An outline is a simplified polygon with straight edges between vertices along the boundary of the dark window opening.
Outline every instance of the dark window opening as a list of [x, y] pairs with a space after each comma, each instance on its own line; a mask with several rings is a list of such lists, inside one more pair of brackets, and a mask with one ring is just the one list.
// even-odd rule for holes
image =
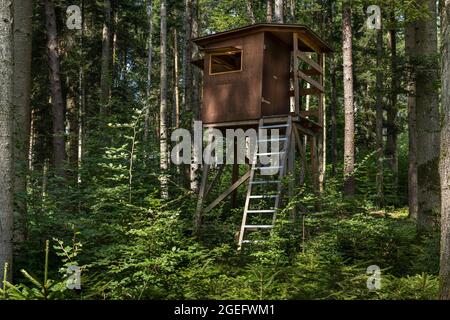
[[232, 52], [216, 53], [211, 53], [210, 62], [210, 75], [216, 74], [232, 72], [237, 72], [242, 70], [242, 51], [230, 51]]

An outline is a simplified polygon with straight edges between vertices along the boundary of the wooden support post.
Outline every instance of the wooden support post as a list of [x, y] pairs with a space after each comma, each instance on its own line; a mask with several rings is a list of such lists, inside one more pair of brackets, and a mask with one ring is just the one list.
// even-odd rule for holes
[[[318, 98], [319, 98], [319, 123], [322, 128], [322, 132], [319, 136], [318, 145], [319, 173], [318, 181], [319, 185], [319, 192], [322, 193], [323, 191], [326, 172], [326, 115], [325, 94], [321, 93]], [[323, 88], [325, 81], [325, 54], [319, 54], [319, 64], [323, 72], [320, 76], [320, 83]]]
[[[292, 128], [291, 132], [291, 136], [289, 139], [290, 144], [289, 148], [288, 159], [288, 171], [291, 175], [291, 179], [289, 185], [289, 195], [290, 201], [295, 193], [296, 182], [295, 161], [296, 136], [295, 135], [296, 129]], [[296, 219], [296, 205], [295, 205], [291, 212], [291, 219], [294, 226]]]
[[239, 187], [250, 178], [250, 175], [251, 171], [248, 171], [245, 175], [240, 178], [240, 179], [224, 192], [207, 207], [203, 210], [203, 213], [207, 213], [217, 206], [218, 204], [226, 198], [235, 190]]
[[[234, 143], [234, 162], [232, 166], [232, 184], [236, 183], [239, 177], [239, 166], [237, 163], [237, 145], [238, 144]], [[234, 190], [231, 196], [231, 206], [233, 209], [237, 208], [237, 192], [238, 191]]]
[[310, 139], [310, 146], [311, 160], [312, 178], [314, 190], [316, 192], [318, 192], [319, 187], [318, 182], [319, 166], [318, 159], [317, 137], [316, 136], [312, 136], [308, 139]]
[[300, 157], [301, 165], [299, 177], [299, 186], [303, 186], [306, 173], [307, 169], [307, 165], [306, 152], [302, 139], [303, 139], [299, 132], [297, 125], [294, 129], [295, 140], [296, 142]]
[[300, 84], [298, 70], [299, 72], [299, 63], [298, 59], [299, 53], [299, 49], [298, 34], [294, 32], [293, 37], [293, 75], [294, 97], [295, 113], [296, 115], [300, 114]]
[[225, 168], [225, 164], [221, 164], [223, 165], [219, 165], [219, 167], [211, 183], [207, 188], [206, 192], [204, 194], [204, 200], [208, 196], [212, 189], [220, 178]]
[[199, 237], [202, 221], [203, 205], [205, 192], [207, 185], [209, 172], [210, 170], [210, 165], [205, 164], [203, 168], [203, 171], [201, 184], [197, 203], [196, 212], [194, 219], [194, 234]]

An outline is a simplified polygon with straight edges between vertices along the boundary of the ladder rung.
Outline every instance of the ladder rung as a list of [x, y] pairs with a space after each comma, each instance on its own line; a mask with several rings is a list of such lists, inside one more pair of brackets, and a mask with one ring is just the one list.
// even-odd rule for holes
[[271, 183], [275, 184], [279, 184], [281, 181], [276, 180], [274, 181], [253, 181], [249, 183], [253, 185], [258, 184], [271, 184]]
[[266, 139], [257, 141], [260, 143], [265, 142], [272, 142], [287, 141], [287, 138], [285, 137], [281, 137], [283, 138], [275, 139]]
[[255, 196], [250, 196], [251, 199], [257, 199], [272, 198], [276, 198], [279, 196], [277, 195], [253, 195]]
[[259, 153], [255, 154], [258, 156], [268, 156], [270, 155], [283, 154], [287, 152], [283, 151], [279, 151], [281, 152], [277, 152], [263, 153]]
[[247, 210], [247, 213], [275, 213], [275, 210]]
[[245, 225], [245, 228], [248, 229], [273, 229], [274, 227], [274, 225]]
[[266, 129], [281, 128], [285, 128], [289, 126], [286, 124], [280, 124], [278, 125], [273, 125], [258, 127], [261, 129]]
[[268, 170], [279, 169], [283, 168], [280, 166], [273, 166], [269, 167], [257, 167], [254, 169], [261, 170]]
[[253, 243], [265, 243], [269, 241], [266, 240], [243, 240], [242, 244], [243, 243], [250, 243], [248, 244]]

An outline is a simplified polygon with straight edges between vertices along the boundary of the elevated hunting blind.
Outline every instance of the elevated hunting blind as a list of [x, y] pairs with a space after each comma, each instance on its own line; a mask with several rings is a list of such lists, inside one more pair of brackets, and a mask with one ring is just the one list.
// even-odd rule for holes
[[[239, 178], [237, 164], [233, 165], [232, 185], [208, 206], [204, 205], [224, 169], [224, 165], [218, 166], [211, 182], [209, 180], [212, 168], [204, 164], [195, 223], [198, 233], [202, 223], [203, 215], [218, 205], [228, 196], [233, 195], [233, 206], [236, 206], [236, 189], [249, 180], [242, 223], [239, 233], [239, 248], [245, 243], [255, 243], [261, 241], [260, 236], [250, 237], [252, 231], [272, 230], [275, 224], [277, 212], [282, 206], [283, 185], [282, 180], [290, 173], [300, 172], [300, 177], [295, 177], [288, 188], [291, 195], [296, 185], [305, 183], [305, 174], [310, 173], [314, 189], [319, 193], [324, 179], [326, 151], [325, 146], [324, 76], [325, 54], [331, 51], [330, 47], [314, 32], [305, 26], [290, 24], [257, 24], [201, 37], [193, 40], [203, 54], [203, 59], [192, 62], [203, 70], [203, 90], [201, 118], [205, 128], [215, 128], [223, 130], [229, 128], [279, 129], [282, 135], [274, 141], [271, 137], [263, 142], [282, 144], [278, 174], [270, 178], [260, 173], [274, 165], [263, 166], [258, 158], [262, 153], [255, 152], [255, 160], [246, 174]], [[296, 150], [300, 153], [299, 161], [294, 160]], [[274, 186], [274, 191], [267, 193], [269, 186]], [[300, 170], [295, 170], [296, 162], [300, 164]], [[270, 221], [259, 216], [270, 216]], [[271, 155], [269, 151], [263, 155]]]

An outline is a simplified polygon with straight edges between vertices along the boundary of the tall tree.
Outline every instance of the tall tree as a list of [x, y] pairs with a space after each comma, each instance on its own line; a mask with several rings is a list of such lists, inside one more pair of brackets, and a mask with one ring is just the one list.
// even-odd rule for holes
[[355, 131], [354, 114], [353, 70], [352, 36], [351, 9], [350, 1], [346, 0], [343, 4], [343, 53], [344, 97], [345, 121], [344, 146], [344, 195], [348, 197], [354, 196], [355, 192], [355, 182], [354, 173], [355, 153], [354, 137]]
[[442, 35], [441, 39], [443, 40], [442, 45], [442, 101], [443, 121], [441, 135], [441, 157], [440, 161], [441, 195], [442, 202], [441, 207], [441, 244], [440, 267], [440, 299], [450, 300], [450, 151], [450, 60], [450, 0], [441, 0], [441, 9], [440, 7], [442, 28], [441, 29]]
[[153, 41], [153, 0], [147, 0], [147, 8], [146, 10], [147, 14], [148, 28], [147, 51], [147, 72], [146, 95], [146, 101], [144, 125], [144, 140], [145, 148], [147, 148], [148, 136], [149, 132], [150, 114], [150, 103], [152, 84], [152, 63]]
[[395, 13], [392, 11], [390, 19], [391, 26], [389, 30], [389, 42], [390, 56], [391, 80], [390, 103], [387, 109], [387, 119], [386, 123], [387, 133], [387, 137], [385, 153], [389, 167], [393, 175], [394, 190], [397, 190], [398, 184], [398, 163], [397, 140], [398, 131], [397, 124], [397, 117], [398, 109], [397, 104], [399, 87], [399, 83], [397, 55], [397, 39], [396, 20]]
[[405, 49], [407, 57], [407, 68], [408, 72], [407, 79], [408, 105], [408, 134], [409, 138], [408, 153], [408, 198], [409, 216], [414, 219], [417, 219], [418, 203], [417, 160], [417, 144], [416, 121], [416, 101], [415, 97], [416, 93], [415, 70], [415, 42], [416, 44], [415, 35], [416, 31], [414, 23], [411, 22], [407, 24], [405, 31]]
[[437, 23], [436, 0], [418, 0], [419, 4], [428, 8], [430, 16], [424, 19], [419, 19], [416, 23], [416, 35], [415, 33], [416, 44], [415, 48], [417, 56], [416, 79], [416, 110], [417, 156], [418, 194], [418, 230], [423, 231], [428, 230], [437, 224], [437, 220], [440, 209], [440, 182], [438, 169], [440, 149], [440, 128], [439, 105], [438, 78], [437, 39]]
[[279, 23], [284, 23], [284, 0], [275, 0], [274, 17], [274, 22]]
[[377, 192], [377, 196], [380, 206], [383, 202], [383, 121], [382, 80], [383, 82], [382, 73], [383, 45], [383, 32], [381, 29], [376, 31], [377, 37], [376, 45], [377, 49], [377, 59], [376, 82], [376, 148], [377, 170], [376, 180]]
[[14, 1], [14, 85], [13, 92], [15, 140], [15, 183], [14, 187], [16, 215], [20, 223], [17, 234], [21, 240], [26, 238], [27, 211], [26, 192], [28, 160], [30, 125], [31, 72], [32, 42], [32, 29], [33, 1]]
[[111, 26], [111, 0], [104, 0], [103, 4], [104, 18], [102, 34], [102, 45], [101, 68], [101, 81], [100, 85], [101, 95], [100, 94], [101, 102], [102, 113], [106, 112], [107, 105], [109, 101], [111, 89], [111, 82], [112, 78], [111, 71], [112, 49], [111, 44], [112, 33]]
[[64, 132], [64, 104], [62, 95], [60, 73], [60, 62], [57, 31], [54, 4], [52, 0], [45, 0], [44, 2], [46, 22], [47, 38], [47, 47], [50, 72], [50, 85], [52, 108], [53, 132], [53, 161], [56, 173], [60, 176], [64, 176], [65, 145]]
[[[0, 110], [0, 269], [2, 272], [6, 262], [9, 266], [9, 270], [11, 270], [13, 259], [13, 188], [14, 171], [13, 168], [13, 103], [13, 31], [12, 1], [0, 1], [0, 75]], [[11, 271], [7, 276], [7, 280], [11, 280]]]
[[169, 195], [168, 192], [168, 180], [167, 176], [168, 166], [168, 144], [167, 139], [168, 139], [167, 116], [167, 11], [166, 0], [161, 0], [161, 8], [160, 12], [161, 24], [160, 39], [161, 37], [160, 58], [161, 62], [160, 63], [161, 72], [160, 77], [160, 163], [161, 175], [160, 179], [161, 185], [161, 195], [163, 199], [167, 199]]

